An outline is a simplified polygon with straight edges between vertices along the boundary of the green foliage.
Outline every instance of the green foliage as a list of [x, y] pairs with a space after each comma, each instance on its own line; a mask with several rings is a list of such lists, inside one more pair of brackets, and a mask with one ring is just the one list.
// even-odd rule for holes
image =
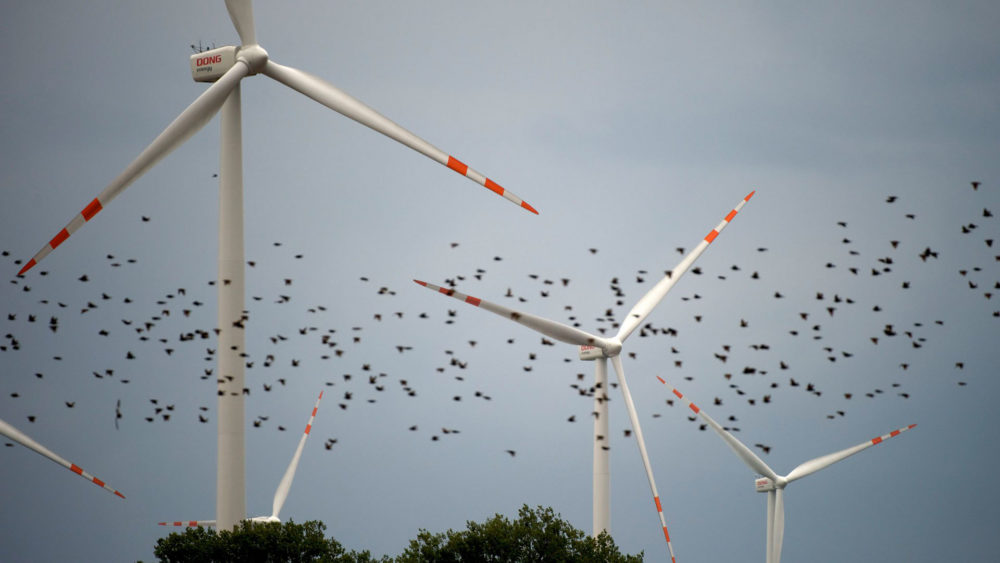
[[643, 553], [633, 556], [621, 554], [611, 538], [606, 532], [594, 539], [560, 518], [551, 508], [539, 507], [534, 510], [525, 505], [519, 511], [519, 519], [512, 521], [498, 514], [483, 523], [467, 522], [467, 530], [434, 534], [422, 529], [404, 552], [395, 560], [399, 563], [437, 563], [475, 561], [561, 562], [606, 563], [638, 563], [642, 561]]
[[514, 521], [498, 514], [482, 523], [468, 521], [466, 530], [433, 534], [422, 528], [402, 554], [394, 559], [387, 557], [375, 560], [368, 551], [348, 552], [336, 539], [324, 537], [325, 525], [321, 522], [256, 523], [245, 521], [234, 531], [217, 532], [213, 529], [189, 528], [184, 533], [173, 533], [157, 541], [153, 554], [163, 563], [183, 562], [216, 563], [236, 561], [251, 563], [287, 562], [382, 563], [521, 562], [640, 563], [644, 555], [623, 555], [606, 532], [594, 538], [575, 528], [548, 507], [530, 508], [524, 504]]
[[322, 522], [310, 521], [299, 525], [291, 521], [284, 523], [257, 523], [245, 521], [235, 530], [218, 532], [213, 529], [199, 528], [188, 528], [182, 533], [171, 533], [168, 537], [159, 539], [153, 553], [163, 563], [185, 562], [220, 563], [237, 561], [249, 563], [290, 563], [311, 562], [334, 563], [364, 563], [375, 561], [368, 552], [347, 552], [341, 544], [332, 538], [327, 539], [324, 535], [325, 526]]

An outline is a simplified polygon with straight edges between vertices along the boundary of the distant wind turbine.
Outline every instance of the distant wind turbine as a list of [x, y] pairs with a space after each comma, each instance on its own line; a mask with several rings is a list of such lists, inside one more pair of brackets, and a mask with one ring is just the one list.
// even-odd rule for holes
[[80, 467], [75, 464], [68, 461], [54, 453], [8, 423], [0, 419], [0, 434], [9, 438], [64, 467], [75, 473], [83, 478], [124, 499], [124, 495], [117, 490], [109, 486], [103, 481], [85, 471]]
[[895, 430], [885, 435], [876, 437], [852, 447], [816, 458], [801, 464], [784, 476], [778, 475], [751, 450], [721, 426], [707, 414], [664, 380], [658, 376], [659, 380], [671, 390], [673, 394], [686, 403], [692, 411], [702, 417], [722, 438], [743, 462], [756, 473], [763, 476], [755, 481], [756, 492], [767, 492], [766, 563], [780, 563], [784, 529], [784, 489], [791, 482], [816, 472], [857, 453], [917, 426], [914, 424]]
[[220, 130], [218, 300], [218, 405], [217, 518], [222, 529], [230, 529], [246, 516], [245, 477], [244, 373], [244, 281], [245, 273], [243, 211], [241, 80], [248, 76], [263, 74], [368, 127], [391, 138], [455, 171], [529, 211], [538, 214], [533, 207], [492, 180], [395, 123], [345, 92], [315, 76], [274, 62], [256, 40], [251, 0], [226, 0], [227, 9], [241, 41], [241, 46], [225, 46], [189, 56], [194, 80], [213, 84], [192, 103], [97, 196], [20, 269], [18, 275], [23, 275], [86, 223], [90, 221], [116, 197], [163, 158], [199, 130], [221, 109]]
[[639, 421], [627, 383], [620, 357], [624, 341], [638, 328], [680, 278], [723, 230], [755, 193], [751, 192], [671, 271], [637, 302], [622, 323], [617, 335], [610, 339], [595, 335], [561, 323], [512, 309], [419, 280], [415, 282], [430, 289], [492, 312], [521, 324], [553, 339], [580, 347], [579, 354], [582, 360], [595, 360], [595, 405], [593, 479], [593, 536], [609, 528], [609, 502], [610, 496], [608, 454], [607, 359], [610, 358], [618, 378], [659, 518], [672, 560], [675, 559]]
[[[284, 503], [288, 496], [303, 449], [312, 427], [323, 393], [322, 391], [317, 400], [305, 429], [290, 463], [279, 484], [274, 496], [272, 504], [272, 513], [268, 516], [259, 516], [248, 519], [253, 522], [281, 522], [279, 515]], [[164, 526], [184, 527], [215, 526], [217, 520], [198, 520], [192, 521], [159, 522], [159, 525]]]

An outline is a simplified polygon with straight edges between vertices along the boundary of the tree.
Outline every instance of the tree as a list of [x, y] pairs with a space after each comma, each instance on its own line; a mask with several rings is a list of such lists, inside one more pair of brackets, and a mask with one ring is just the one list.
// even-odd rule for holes
[[[286, 523], [256, 523], [244, 520], [234, 531], [199, 528], [188, 528], [182, 533], [171, 533], [168, 537], [159, 539], [153, 553], [162, 563], [184, 562], [217, 563], [237, 561], [251, 563], [288, 563], [311, 562], [334, 563], [366, 563], [375, 561], [368, 552], [347, 552], [341, 544], [332, 538], [327, 539], [324, 535], [325, 525], [317, 520], [298, 525], [291, 520]], [[382, 558], [386, 562], [392, 560]]]
[[244, 520], [233, 532], [202, 528], [188, 528], [182, 533], [173, 533], [157, 541], [153, 554], [163, 563], [185, 562], [214, 563], [237, 561], [251, 563], [287, 563], [310, 562], [333, 563], [376, 563], [528, 562], [641, 563], [644, 554], [623, 555], [606, 532], [595, 538], [572, 526], [550, 508], [538, 506], [535, 510], [523, 505], [515, 521], [498, 514], [481, 523], [468, 521], [466, 530], [433, 534], [422, 528], [402, 554], [394, 559], [389, 557], [373, 558], [368, 551], [348, 552], [336, 539], [324, 537], [325, 526], [322, 522], [310, 521], [304, 524], [288, 523], [256, 523]]
[[408, 548], [396, 559], [396, 563], [438, 563], [468, 561], [571, 562], [598, 563], [641, 563], [644, 554], [622, 555], [607, 532], [603, 532], [595, 539], [566, 522], [550, 508], [544, 507], [532, 509], [525, 505], [519, 511], [519, 519], [512, 521], [498, 514], [483, 523], [467, 522], [467, 530], [433, 534], [424, 529], [420, 530], [416, 539], [410, 541]]

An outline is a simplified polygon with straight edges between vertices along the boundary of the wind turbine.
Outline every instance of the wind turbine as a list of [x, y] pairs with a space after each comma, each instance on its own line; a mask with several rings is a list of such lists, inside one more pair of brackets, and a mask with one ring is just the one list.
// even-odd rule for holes
[[256, 40], [251, 0], [226, 0], [227, 9], [241, 41], [241, 46], [227, 46], [191, 55], [190, 64], [195, 81], [214, 82], [171, 123], [96, 197], [23, 266], [18, 275], [23, 275], [109, 204], [117, 196], [164, 157], [204, 126], [216, 113], [221, 111], [220, 128], [218, 299], [218, 410], [217, 517], [221, 529], [230, 529], [246, 516], [245, 481], [244, 373], [244, 285], [245, 267], [244, 250], [241, 105], [241, 80], [248, 76], [263, 74], [368, 127], [391, 138], [461, 174], [533, 213], [538, 213], [533, 207], [482, 174], [400, 126], [336, 87], [313, 75], [274, 62]]
[[597, 536], [609, 527], [609, 504], [610, 494], [608, 460], [607, 366], [606, 361], [610, 358], [618, 378], [659, 517], [672, 560], [674, 556], [639, 421], [627, 383], [620, 356], [624, 341], [638, 328], [674, 285], [756, 192], [751, 192], [691, 251], [684, 257], [682, 261], [637, 302], [622, 323], [616, 336], [610, 339], [595, 335], [561, 323], [512, 309], [419, 280], [413, 281], [425, 287], [482, 308], [526, 326], [551, 338], [579, 347], [580, 360], [595, 361], [595, 405], [593, 475], [593, 535]]
[[68, 461], [54, 453], [5, 421], [0, 420], [0, 434], [9, 438], [79, 475], [85, 479], [124, 499], [124, 495], [117, 490], [109, 486], [102, 480], [90, 474], [75, 464]]
[[706, 413], [685, 397], [662, 378], [656, 377], [671, 390], [675, 396], [684, 401], [692, 411], [702, 417], [722, 438], [743, 462], [756, 473], [763, 476], [755, 480], [756, 492], [767, 492], [766, 563], [780, 563], [784, 529], [784, 489], [790, 483], [816, 472], [857, 453], [917, 426], [912, 424], [846, 449], [812, 459], [801, 464], [786, 475], [780, 476], [758, 457], [755, 453], [722, 427]]
[[[321, 391], [292, 459], [281, 480], [275, 493], [272, 504], [272, 513], [268, 516], [259, 516], [248, 519], [253, 522], [275, 522], [280, 523], [279, 515], [291, 487], [305, 443], [310, 433], [318, 407], [323, 395]], [[159, 525], [179, 527], [216, 526], [216, 520], [199, 520], [191, 521], [160, 522]]]

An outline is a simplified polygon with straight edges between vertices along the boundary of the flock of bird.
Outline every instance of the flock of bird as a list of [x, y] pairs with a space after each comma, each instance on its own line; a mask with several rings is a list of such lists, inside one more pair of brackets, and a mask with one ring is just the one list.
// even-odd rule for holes
[[[943, 290], [964, 294], [979, 313], [1000, 320], [1000, 305], [991, 299], [1000, 286], [1000, 256], [993, 244], [998, 231], [993, 211], [985, 204], [966, 210], [967, 220], [951, 227], [963, 236], [961, 254], [979, 257], [973, 262], [955, 263], [956, 247], [937, 244], [935, 233], [917, 228], [878, 240], [859, 239], [850, 216], [830, 226], [840, 253], [811, 264], [829, 284], [809, 289], [774, 274], [766, 257], [782, 249], [764, 247], [716, 272], [695, 265], [679, 291], [668, 325], [654, 317], [637, 328], [637, 336], [648, 341], [642, 352], [650, 367], [676, 381], [718, 378], [711, 408], [730, 432], [739, 432], [738, 414], [748, 408], [812, 398], [827, 420], [841, 419], [863, 400], [905, 400], [922, 390], [910, 386], [906, 376], [921, 368], [932, 348], [938, 358], [947, 353], [947, 330], [963, 319], [920, 315], [923, 309], [905, 298], [917, 286], [940, 284]], [[564, 414], [568, 423], [582, 422], [597, 390], [576, 367], [557, 368], [560, 362], [573, 361], [550, 340], [513, 326], [502, 341], [489, 342], [476, 333], [491, 321], [430, 297], [418, 302], [400, 298], [399, 280], [376, 280], [361, 271], [352, 291], [372, 293], [385, 305], [365, 318], [345, 320], [336, 316], [338, 304], [313, 302], [295, 292], [302, 284], [287, 272], [307, 270], [312, 257], [276, 242], [246, 264], [251, 275], [262, 281], [251, 287], [245, 319], [263, 343], [244, 355], [248, 377], [244, 394], [256, 396], [278, 393], [291, 386], [313, 385], [318, 377], [334, 403], [331, 416], [349, 417], [358, 408], [377, 408], [384, 397], [420, 401], [426, 387], [445, 394], [450, 402], [493, 401], [488, 374], [501, 370], [535, 373], [559, 369], [572, 395], [587, 399], [578, 411]], [[212, 404], [173, 396], [136, 396], [121, 386], [154, 377], [146, 371], [172, 372], [174, 363], [206, 387], [188, 397], [209, 398], [216, 383], [214, 309], [214, 280], [187, 287], [162, 287], [158, 296], [134, 296], [123, 292], [113, 279], [116, 272], [141, 268], [143, 260], [110, 252], [91, 271], [74, 274], [76, 287], [63, 297], [37, 293], [31, 276], [67, 276], [42, 270], [10, 280], [0, 358], [47, 350], [48, 360], [4, 379], [2, 392], [9, 400], [28, 405], [25, 416], [13, 423], [27, 432], [54, 409], [78, 409], [82, 400], [69, 394], [54, 397], [37, 391], [34, 381], [88, 378], [108, 396], [108, 425], [171, 423], [182, 416], [206, 425], [212, 421]], [[561, 303], [565, 324], [613, 335], [631, 303], [666, 272], [640, 269], [610, 277], [599, 317], [566, 299], [576, 284], [573, 272], [552, 272], [503, 281], [510, 286], [502, 295], [483, 295], [475, 289], [506, 275], [512, 260], [497, 255], [461, 272], [419, 272], [443, 285], [516, 307], [536, 299]], [[763, 335], [753, 330], [760, 318], [735, 312], [727, 316], [703, 312], [698, 305], [716, 299], [734, 281], [768, 296], [768, 320], [784, 319], [784, 333]], [[461, 322], [463, 340], [435, 350], [436, 366], [414, 366], [406, 373], [389, 373], [386, 356], [410, 355], [421, 348], [420, 325], [454, 325]], [[432, 442], [475, 431], [475, 420], [428, 428], [417, 420], [398, 431]], [[899, 370], [891, 376], [861, 379], [851, 377], [865, 357], [891, 357]], [[918, 225], [921, 219], [900, 197], [884, 194], [879, 202], [886, 217]], [[687, 354], [687, 333], [737, 335], [716, 343], [709, 357]], [[252, 428], [285, 431], [298, 413], [250, 413]], [[948, 377], [956, 388], [975, 384], [963, 378], [966, 358], [950, 356]], [[95, 352], [59, 348], [67, 331], [73, 339], [83, 333]], [[483, 357], [505, 346], [522, 359], [503, 366]], [[659, 409], [640, 416], [667, 420], [674, 401], [665, 393]], [[3, 249], [4, 267], [16, 271], [22, 264], [12, 249]], [[517, 444], [496, 444], [497, 455], [516, 458]], [[813, 355], [808, 366], [783, 356], [792, 350]], [[900, 297], [882, 303], [870, 296], [893, 287]], [[333, 453], [342, 435], [325, 437], [324, 449]], [[254, 324], [257, 319], [294, 319], [294, 327], [286, 322]], [[606, 249], [580, 248], [581, 257], [598, 255]], [[776, 445], [755, 443], [756, 450], [767, 455]], [[983, 195], [988, 189], [973, 181], [971, 190]], [[457, 252], [462, 242], [454, 242], [444, 252]], [[195, 362], [203, 363], [196, 374], [189, 371]], [[703, 431], [708, 425], [688, 416]], [[157, 219], [154, 215], [143, 215], [141, 223]]]
[[[773, 289], [773, 300], [796, 303], [796, 315], [789, 319], [785, 343], [754, 342], [741, 349], [723, 341], [711, 355], [727, 383], [729, 396], [714, 397], [716, 407], [738, 399], [750, 405], [767, 404], [783, 393], [803, 392], [820, 397], [824, 385], [777, 356], [783, 345], [809, 346], [827, 363], [847, 366], [863, 344], [882, 348], [900, 341], [914, 351], [934, 343], [927, 340], [944, 331], [945, 319], [927, 318], [900, 327], [882, 304], [867, 301], [866, 296], [819, 290], [796, 296], [780, 286]], [[199, 378], [215, 383], [213, 375], [215, 329], [202, 310], [213, 301], [214, 279], [197, 288], [172, 288], [151, 302], [142, 303], [126, 295], [112, 295], [107, 288], [89, 288], [90, 274], [79, 275], [79, 302], [65, 303], [39, 296], [32, 311], [6, 313], [7, 329], [0, 353], [15, 354], [23, 347], [20, 332], [30, 325], [44, 326], [56, 341], [64, 318], [72, 313], [98, 320], [95, 330], [113, 352], [105, 355], [131, 361], [143, 355], [159, 355], [158, 364], [184, 354], [202, 356], [206, 364]], [[367, 322], [352, 326], [321, 326], [329, 306], [317, 303], [301, 305], [294, 297], [294, 279], [281, 277], [273, 294], [250, 296], [248, 319], [256, 319], [258, 307], [295, 306], [304, 323], [294, 331], [266, 335], [272, 348], [261, 354], [244, 354], [249, 373], [264, 369], [259, 383], [247, 385], [244, 394], [281, 390], [293, 373], [306, 361], [315, 367], [333, 359], [351, 358], [350, 349], [384, 323], [436, 322], [455, 323], [460, 313], [457, 309], [440, 310], [432, 301], [416, 314], [402, 310], [375, 312]], [[869, 284], [894, 285], [904, 292], [918, 280], [900, 279], [893, 270], [902, 261], [926, 263], [929, 272], [942, 257], [935, 247], [914, 248], [908, 241], [889, 240], [882, 244], [852, 240], [848, 221], [838, 221], [844, 252], [840, 260], [832, 259], [823, 265], [831, 277], [870, 278]], [[955, 288], [982, 296], [984, 313], [1000, 318], [1000, 305], [990, 309], [992, 295], [1000, 286], [995, 273], [1000, 256], [990, 254], [996, 230], [992, 210], [982, 207], [980, 215], [957, 227], [982, 249], [983, 261], [958, 267]], [[343, 374], [324, 383], [352, 388], [340, 394], [338, 405], [344, 411], [356, 399], [375, 404], [380, 393], [396, 390], [417, 398], [419, 379], [393, 378], [377, 369], [378, 357], [349, 361]], [[630, 278], [638, 289], [662, 276], [639, 269], [634, 274], [614, 276], [609, 280], [610, 302], [596, 321], [600, 335], [617, 328], [623, 305], [630, 305], [623, 288]], [[560, 289], [571, 285], [570, 277], [547, 277], [531, 274], [520, 295], [510, 289], [500, 298], [519, 304], [534, 298], [556, 299]], [[637, 336], [667, 341], [671, 367], [682, 370], [687, 359], [677, 345], [678, 329], [671, 326], [657, 326], [651, 321], [642, 326]], [[469, 338], [466, 350], [443, 349], [438, 373], [456, 373], [456, 380], [464, 380], [478, 341]], [[894, 381], [886, 388], [861, 388], [842, 393], [842, 400], [887, 395], [908, 398], [904, 384]], [[177, 407], [150, 396], [143, 419], [149, 423], [170, 421]], [[473, 271], [445, 276], [443, 284], [453, 289], [482, 281], [487, 274], [487, 263]], [[88, 368], [94, 380], [128, 384], [133, 376], [118, 368], [95, 365]], [[731, 278], [766, 279], [768, 274], [751, 266], [733, 263], [728, 270], [714, 275], [719, 282]], [[865, 331], [865, 341], [832, 342], [825, 335], [837, 325]], [[749, 393], [740, 386], [741, 376], [768, 376], [767, 393]], [[397, 295], [387, 280], [383, 285], [360, 275], [358, 283], [390, 299]], [[527, 373], [552, 342], [542, 337], [539, 347], [529, 351], [521, 369]], [[713, 286], [688, 281], [689, 293], [680, 299], [697, 303]], [[138, 267], [138, 259], [105, 255], [109, 268]], [[400, 355], [413, 351], [412, 343], [386, 343], [384, 349]], [[565, 306], [565, 323], [583, 326], [571, 304]], [[901, 373], [920, 362], [919, 355], [900, 357]], [[579, 382], [569, 386], [580, 396], [592, 397], [594, 390]], [[22, 277], [11, 281], [25, 293], [32, 292], [31, 281]], [[210, 406], [197, 405], [198, 421], [208, 423]], [[8, 249], [1, 251], [11, 268], [21, 264]], [[982, 241], [973, 236], [980, 228], [976, 221], [989, 222]], [[306, 344], [288, 355], [281, 354], [296, 339]], [[752, 319], [735, 318], [728, 321], [750, 330]], [[9, 397], [22, 397], [16, 382], [9, 382]], [[261, 414], [252, 421], [255, 428], [265, 426], [269, 417]], [[304, 254], [292, 251], [283, 258], [305, 262]], [[961, 358], [954, 358], [953, 367], [960, 376], [965, 363]], [[485, 391], [473, 390], [473, 399], [491, 400]], [[845, 416], [842, 402], [827, 417]], [[115, 424], [123, 418], [120, 401], [114, 411]], [[58, 375], [81, 370], [75, 361]], [[67, 365], [60, 353], [52, 354], [55, 365]], [[75, 407], [74, 397], [62, 398], [65, 408]], [[48, 376], [41, 367], [31, 375], [39, 380]], [[691, 269], [692, 277], [706, 274], [697, 266]], [[885, 205], [897, 204], [897, 196], [887, 196]], [[248, 260], [247, 267], [255, 270], [260, 260]], [[510, 346], [525, 335], [511, 336], [507, 341]], [[26, 418], [29, 423], [43, 415], [33, 413]], [[885, 249], [883, 254], [872, 254], [872, 247]], [[351, 382], [367, 383], [367, 388], [356, 388]], [[699, 324], [703, 316], [696, 313], [691, 318]], [[585, 252], [595, 255], [599, 249], [589, 248]], [[131, 341], [122, 350], [113, 349]], [[958, 377], [956, 385], [967, 384]]]

